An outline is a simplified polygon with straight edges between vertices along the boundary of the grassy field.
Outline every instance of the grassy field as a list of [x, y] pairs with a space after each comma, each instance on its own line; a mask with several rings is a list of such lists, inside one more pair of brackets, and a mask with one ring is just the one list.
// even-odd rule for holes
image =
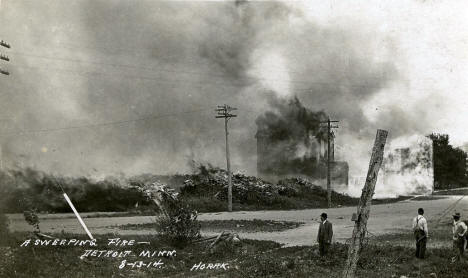
[[[310, 194], [299, 197], [295, 197], [277, 196], [270, 204], [255, 203], [251, 204], [239, 203], [234, 199], [233, 206], [233, 211], [245, 211], [268, 210], [289, 210], [302, 209], [327, 208], [328, 206], [326, 195]], [[200, 212], [219, 212], [227, 210], [226, 202], [215, 198], [208, 197], [192, 196], [192, 197], [184, 199], [190, 206]], [[359, 198], [352, 198], [348, 196], [344, 198], [334, 191], [331, 199], [336, 201], [331, 205], [334, 207], [355, 206], [359, 203]], [[388, 204], [406, 200], [413, 198], [410, 196], [401, 196], [394, 198], [373, 199], [372, 202], [374, 205], [381, 204]]]
[[[201, 229], [208, 230], [214, 232], [230, 231], [233, 232], [274, 232], [283, 231], [289, 229], [294, 229], [305, 223], [298, 222], [286, 221], [262, 220], [255, 219], [253, 220], [220, 220], [200, 221]], [[156, 229], [156, 223], [147, 223], [145, 224], [130, 224], [119, 226], [120, 229], [134, 230], [151, 229]]]
[[[107, 277], [340, 277], [346, 257], [346, 246], [342, 244], [334, 244], [329, 257], [321, 258], [318, 254], [317, 246], [307, 247], [291, 247], [283, 248], [277, 243], [266, 241], [243, 240], [236, 245], [222, 243], [207, 251], [207, 243], [192, 244], [183, 249], [177, 249], [162, 242], [156, 237], [140, 236], [124, 237], [128, 240], [149, 241], [151, 245], [138, 245], [123, 247], [107, 246], [107, 239], [118, 237], [114, 235], [98, 236], [98, 246], [93, 248], [101, 250], [130, 251], [137, 255], [144, 250], [176, 250], [176, 256], [165, 256], [149, 258], [135, 257], [116, 258], [108, 257], [95, 257], [79, 258], [90, 247], [68, 246], [33, 246], [19, 247], [24, 240], [31, 235], [25, 234], [16, 234], [3, 244], [0, 265], [1, 277]], [[358, 264], [357, 277], [399, 277], [403, 275], [410, 277], [428, 277], [433, 272], [439, 277], [466, 277], [468, 262], [450, 264], [452, 252], [450, 248], [429, 248], [427, 260], [419, 260], [413, 257], [414, 247], [399, 246], [394, 243], [402, 238], [406, 240], [405, 235], [392, 235], [374, 238], [365, 248]], [[191, 271], [192, 267], [200, 263], [225, 263], [226, 269], [209, 269]], [[162, 261], [162, 268], [130, 265], [120, 268], [124, 259], [128, 264], [139, 260], [146, 263]], [[56, 234], [60, 238], [86, 238], [80, 235]]]

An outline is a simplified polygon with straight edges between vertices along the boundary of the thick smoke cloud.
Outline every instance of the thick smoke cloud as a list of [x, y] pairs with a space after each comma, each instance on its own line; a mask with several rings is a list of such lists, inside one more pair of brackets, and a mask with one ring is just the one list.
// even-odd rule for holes
[[[221, 2], [103, 1], [75, 1], [71, 4], [52, 0], [45, 6], [32, 1], [2, 1], [2, 20], [17, 22], [23, 32], [21, 37], [15, 36], [13, 31], [3, 30], [12, 37], [11, 43], [21, 52], [47, 57], [66, 57], [87, 62], [35, 58], [30, 56], [16, 55], [12, 78], [0, 80], [2, 88], [1, 114], [12, 119], [3, 129], [9, 132], [19, 129], [30, 130], [93, 124], [155, 116], [146, 120], [58, 131], [30, 133], [1, 137], [5, 164], [35, 166], [43, 170], [65, 174], [102, 176], [119, 173], [136, 174], [144, 172], [163, 173], [184, 172], [190, 170], [187, 162], [192, 159], [224, 166], [224, 131], [222, 121], [214, 119], [214, 107], [226, 103], [239, 108], [237, 118], [230, 121], [230, 137], [234, 170], [256, 173], [255, 119], [272, 108], [271, 99], [286, 100], [296, 97], [307, 107], [327, 114], [342, 121], [337, 137], [338, 159], [349, 161], [351, 169], [362, 169], [359, 157], [368, 150], [376, 128], [384, 121], [395, 136], [415, 131], [410, 120], [404, 128], [395, 116], [404, 114], [396, 108], [377, 119], [370, 117], [366, 105], [385, 89], [401, 83], [399, 75], [390, 58], [397, 54], [392, 47], [374, 43], [374, 39], [361, 30], [329, 27], [310, 22], [299, 10], [278, 2]], [[29, 15], [28, 19], [15, 20], [18, 11]], [[40, 67], [33, 71], [24, 67]]]
[[320, 123], [328, 119], [327, 115], [322, 111], [314, 112], [307, 108], [296, 98], [285, 100], [274, 97], [270, 99], [271, 110], [260, 116], [255, 120], [259, 130], [278, 133], [276, 135], [272, 135], [271, 138], [278, 141], [291, 140], [297, 142], [309, 137], [309, 134], [316, 136], [325, 141], [327, 136], [324, 132]]

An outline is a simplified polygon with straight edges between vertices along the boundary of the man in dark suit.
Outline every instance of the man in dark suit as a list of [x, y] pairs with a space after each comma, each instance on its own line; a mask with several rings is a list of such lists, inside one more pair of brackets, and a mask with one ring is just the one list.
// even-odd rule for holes
[[321, 217], [321, 221], [318, 232], [317, 239], [318, 244], [319, 242], [319, 247], [320, 255], [323, 256], [327, 254], [330, 246], [331, 244], [333, 233], [332, 223], [327, 220], [327, 214], [322, 212]]

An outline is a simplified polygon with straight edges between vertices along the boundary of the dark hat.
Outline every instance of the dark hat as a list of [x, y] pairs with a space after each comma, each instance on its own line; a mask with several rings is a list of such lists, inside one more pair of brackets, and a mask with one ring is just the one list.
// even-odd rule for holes
[[459, 212], [457, 212], [452, 216], [455, 217], [459, 217], [460, 219], [461, 215]]
[[327, 218], [327, 214], [325, 213], [323, 213], [319, 216], [326, 218]]

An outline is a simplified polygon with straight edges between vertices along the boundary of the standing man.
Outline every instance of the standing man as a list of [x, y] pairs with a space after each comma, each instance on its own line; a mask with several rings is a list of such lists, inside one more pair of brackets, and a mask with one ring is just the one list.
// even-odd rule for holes
[[416, 216], [413, 220], [413, 225], [412, 225], [415, 238], [416, 242], [416, 252], [415, 254], [417, 258], [424, 259], [425, 256], [426, 246], [428, 235], [427, 221], [423, 215], [424, 213], [424, 209], [419, 207], [418, 212], [418, 216]]
[[461, 222], [461, 217], [460, 213], [455, 213], [453, 216], [454, 221], [453, 224], [453, 244], [454, 248], [456, 251], [456, 256], [451, 260], [454, 261], [452, 262], [461, 260], [464, 256], [464, 251], [466, 242], [465, 237], [468, 229], [466, 224], [462, 221]]
[[327, 220], [327, 214], [322, 212], [321, 217], [321, 221], [318, 232], [317, 239], [318, 244], [319, 242], [319, 247], [320, 255], [323, 256], [327, 254], [330, 247], [333, 234], [333, 232], [332, 223]]

